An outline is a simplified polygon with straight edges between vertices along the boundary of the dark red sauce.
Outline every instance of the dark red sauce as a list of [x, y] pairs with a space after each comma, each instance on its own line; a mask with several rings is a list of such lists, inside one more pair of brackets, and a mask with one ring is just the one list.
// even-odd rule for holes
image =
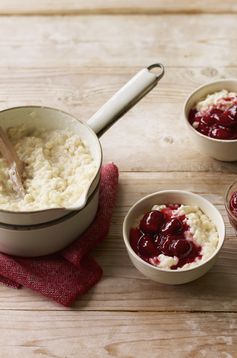
[[[188, 118], [191, 125], [199, 132], [205, 135], [213, 138], [218, 139], [228, 140], [237, 139], [237, 97], [236, 97], [229, 108], [226, 108], [226, 106], [221, 106], [221, 104], [211, 106], [207, 110], [203, 111], [198, 111], [195, 109], [190, 110]], [[225, 98], [226, 101], [230, 98]]]
[[234, 191], [231, 195], [229, 203], [229, 206], [232, 213], [237, 217], [237, 191]]
[[235, 218], [231, 217], [233, 216], [228, 215], [229, 217], [230, 222], [235, 229], [237, 230], [237, 191], [234, 191], [231, 195], [229, 202], [229, 208], [232, 213], [233, 214]]
[[186, 216], [184, 215], [174, 217], [173, 211], [177, 209], [181, 205], [177, 204], [168, 204], [165, 208], [159, 211], [156, 210], [145, 213], [140, 221], [139, 226], [130, 230], [130, 244], [135, 253], [148, 263], [154, 262], [155, 264], [159, 264], [159, 260], [157, 256], [161, 254], [174, 257], [175, 256], [179, 258], [177, 265], [174, 265], [170, 268], [174, 270], [185, 265], [187, 263], [194, 262], [197, 258], [201, 258], [201, 247], [197, 245], [191, 240], [188, 241], [184, 233], [190, 229], [186, 221]]

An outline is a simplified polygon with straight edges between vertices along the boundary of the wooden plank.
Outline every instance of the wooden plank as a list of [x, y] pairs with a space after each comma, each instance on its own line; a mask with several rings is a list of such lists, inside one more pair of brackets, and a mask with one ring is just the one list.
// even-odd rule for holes
[[179, 13], [192, 14], [213, 13], [217, 14], [225, 12], [226, 13], [232, 13], [237, 11], [236, 3], [234, 0], [222, 1], [209, 0], [204, 3], [202, 0], [195, 0], [191, 2], [187, 0], [183, 0], [175, 2], [171, 0], [146, 0], [145, 2], [142, 0], [107, 0], [106, 2], [101, 0], [91, 0], [90, 2], [82, 0], [43, 0], [39, 1], [35, 0], [22, 0], [20, 5], [18, 0], [1, 0], [0, 14], [7, 15], [57, 15], [73, 15], [78, 14], [82, 15], [87, 14], [124, 14], [128, 15], [141, 14], [175, 14]]
[[164, 313], [148, 312], [144, 313], [90, 312], [36, 312], [14, 311], [4, 312], [0, 311], [1, 334], [0, 339], [1, 353], [5, 358], [20, 357], [40, 357], [44, 356], [62, 358], [76, 358], [80, 355], [88, 358], [101, 357], [118, 357], [122, 358], [149, 357], [168, 357], [187, 358], [192, 357], [196, 358], [207, 357], [211, 358], [222, 357], [234, 357], [237, 349], [236, 337], [237, 327], [237, 313], [208, 313], [204, 314], [196, 313]]
[[[237, 26], [235, 15], [221, 15], [217, 17], [213, 15], [185, 16], [164, 15], [162, 16], [85, 16], [78, 18], [77, 16], [67, 17], [5, 17], [1, 17], [1, 27], [0, 42], [1, 50], [4, 55], [0, 59], [0, 67], [9, 68], [54, 68], [63, 67], [69, 69], [75, 66], [86, 66], [105, 67], [109, 66], [120, 67], [128, 66], [139, 67], [158, 61], [162, 62], [167, 66], [236, 66], [234, 55], [237, 49], [235, 38]], [[220, 26], [221, 22], [225, 26]]]
[[[83, 296], [75, 303], [74, 310], [85, 310], [148, 311], [206, 311], [237, 311], [237, 243], [235, 234], [229, 223], [223, 204], [223, 196], [226, 188], [237, 176], [233, 174], [225, 174], [220, 181], [219, 174], [203, 173], [147, 173], [121, 173], [120, 184], [117, 206], [114, 212], [110, 233], [106, 240], [93, 254], [102, 267], [104, 272], [103, 278], [99, 284], [87, 294]], [[139, 273], [132, 265], [128, 258], [122, 237], [121, 229], [124, 217], [133, 203], [145, 195], [157, 191], [166, 189], [183, 189], [192, 191], [204, 196], [217, 206], [224, 218], [227, 227], [225, 243], [216, 264], [210, 272], [198, 280], [189, 284], [178, 286], [161, 285], [148, 280]], [[64, 308], [26, 289], [14, 290], [0, 285], [0, 310], [16, 309], [29, 310], [64, 310]]]
[[[200, 154], [192, 144], [182, 116], [182, 107], [186, 97], [195, 87], [210, 80], [220, 77], [237, 76], [237, 68], [225, 68], [221, 67], [210, 69], [206, 67], [190, 68], [169, 67], [167, 71], [165, 77], [155, 89], [123, 118], [105, 133], [101, 140], [104, 152], [104, 162], [113, 161], [124, 171], [184, 171], [237, 172], [237, 168], [235, 164], [222, 163]], [[6, 73], [4, 69], [0, 69], [0, 109], [22, 105], [33, 104], [44, 105], [59, 108], [85, 121], [123, 85], [139, 68], [133, 70], [129, 67], [121, 68], [105, 68], [107, 69], [89, 67], [85, 69], [80, 68], [67, 69], [38, 69], [10, 71]], [[181, 160], [173, 160], [178, 154]], [[209, 73], [216, 73], [212, 78]]]
[[[100, 17], [84, 16], [78, 22], [78, 17], [64, 18], [1, 18], [0, 48], [4, 54], [0, 59], [0, 108], [28, 104], [41, 104], [58, 107], [71, 113], [81, 119], [87, 119], [140, 68], [157, 60], [163, 61], [166, 66], [166, 74], [156, 89], [104, 135], [102, 139], [105, 161], [114, 160], [123, 171], [194, 171], [237, 172], [236, 165], [218, 162], [200, 154], [193, 146], [182, 118], [182, 106], [187, 95], [197, 86], [207, 81], [225, 77], [235, 77], [237, 72], [233, 54], [237, 52], [236, 42], [234, 38], [237, 28], [236, 16], [226, 15], [219, 17], [204, 15], [199, 17], [193, 16], [158, 16], [116, 17], [108, 16]], [[225, 24], [224, 28], [219, 26], [220, 21]], [[181, 160], [174, 160], [178, 154]]]
[[[144, 277], [133, 267], [128, 258], [124, 248], [120, 247], [119, 239], [110, 236], [108, 241], [114, 240], [113, 247], [116, 247], [116, 254], [111, 249], [111, 244], [101, 245], [101, 252], [98, 251], [93, 255], [103, 268], [104, 275], [100, 283], [88, 293], [78, 299], [72, 308], [76, 311], [118, 311], [122, 312], [127, 310], [135, 312], [140, 311], [180, 312], [191, 311], [196, 312], [203, 311], [237, 312], [236, 296], [237, 292], [236, 285], [237, 281], [236, 266], [236, 257], [237, 251], [235, 243], [236, 239], [226, 242], [225, 246], [222, 251], [214, 268], [207, 274], [198, 280], [189, 284], [178, 286], [170, 286], [157, 283], [148, 280]], [[33, 310], [42, 311], [65, 311], [65, 308], [27, 289], [15, 290], [1, 286], [0, 289], [0, 310], [13, 310], [20, 309], [29, 311]]]

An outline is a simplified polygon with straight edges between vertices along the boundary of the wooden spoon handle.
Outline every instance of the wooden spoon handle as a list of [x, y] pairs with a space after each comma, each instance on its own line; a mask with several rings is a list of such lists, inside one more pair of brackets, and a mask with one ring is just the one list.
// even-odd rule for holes
[[22, 182], [22, 176], [24, 165], [17, 155], [17, 154], [5, 131], [3, 130], [1, 126], [0, 127], [0, 151], [8, 163], [9, 167], [9, 174], [10, 178], [12, 181], [14, 190], [22, 197], [25, 193], [24, 188]]

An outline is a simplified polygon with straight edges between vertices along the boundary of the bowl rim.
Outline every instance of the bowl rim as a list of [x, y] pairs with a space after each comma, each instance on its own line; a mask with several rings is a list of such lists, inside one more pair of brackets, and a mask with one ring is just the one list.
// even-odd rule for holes
[[203, 138], [212, 142], [221, 143], [237, 143], [237, 139], [223, 140], [225, 139], [218, 139], [207, 136], [197, 131], [190, 123], [187, 116], [186, 112], [187, 106], [192, 97], [201, 90], [211, 85], [215, 85], [223, 83], [224, 84], [230, 82], [235, 82], [237, 86], [237, 79], [230, 78], [228, 79], [227, 79], [211, 81], [199, 86], [196, 88], [187, 96], [183, 105], [183, 115], [186, 123], [191, 130], [196, 134]]
[[[161, 191], [154, 192], [143, 197], [133, 204], [133, 205], [129, 210], [126, 215], [123, 222], [123, 239], [128, 252], [130, 254], [138, 261], [146, 267], [153, 269], [158, 272], [163, 272], [171, 274], [180, 274], [180, 273], [193, 271], [199, 269], [213, 259], [219, 252], [223, 246], [225, 239], [225, 224], [222, 216], [217, 208], [208, 200], [202, 196], [194, 193], [190, 191], [180, 190], [163, 190]], [[223, 237], [219, 237], [220, 243], [213, 253], [208, 259], [194, 267], [178, 270], [172, 270], [158, 267], [150, 264], [141, 259], [133, 250], [130, 245], [129, 240], [126, 234], [126, 231], [128, 219], [134, 209], [144, 201], [157, 195], [162, 194], [168, 194], [170, 193], [179, 193], [190, 196], [195, 197], [201, 198], [205, 203], [214, 209], [219, 217], [222, 226], [223, 232]]]
[[[73, 115], [61, 109], [53, 107], [42, 105], [37, 105], [31, 104], [33, 105], [24, 105], [11, 107], [1, 110], [0, 111], [1, 114], [13, 110], [29, 109], [50, 110], [61, 113], [72, 118], [76, 122], [78, 122], [86, 127], [91, 134], [97, 139], [99, 152], [100, 154], [100, 158], [99, 165], [94, 176], [85, 191], [87, 199], [84, 206], [80, 208], [53, 207], [44, 209], [27, 211], [17, 211], [2, 209], [0, 207], [0, 213], [4, 213], [10, 215], [14, 215], [21, 216], [30, 214], [35, 215], [51, 211], [58, 211], [56, 212], [62, 211], [69, 212], [82, 209], [86, 206], [90, 189], [98, 176], [100, 172], [103, 160], [103, 154], [101, 142], [96, 134], [92, 129], [87, 123], [80, 120]], [[13, 225], [11, 224], [5, 224], [8, 225]]]

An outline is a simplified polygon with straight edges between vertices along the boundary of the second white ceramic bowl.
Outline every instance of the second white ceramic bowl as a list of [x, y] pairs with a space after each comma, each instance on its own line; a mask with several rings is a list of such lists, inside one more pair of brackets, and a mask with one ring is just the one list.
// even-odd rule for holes
[[[124, 219], [123, 228], [123, 237], [128, 254], [135, 267], [148, 278], [154, 281], [167, 284], [183, 284], [194, 280], [205, 274], [214, 264], [218, 254], [224, 242], [225, 234], [225, 227], [223, 219], [221, 215], [214, 205], [207, 200], [200, 196], [187, 191], [175, 190], [165, 190], [167, 191], [162, 191], [151, 194], [143, 198], [133, 205]], [[215, 251], [208, 260], [191, 269], [177, 270], [171, 270], [159, 268], [151, 265], [141, 259], [133, 250], [130, 245], [129, 238], [130, 229], [135, 226], [136, 220], [148, 211], [150, 211], [153, 205], [158, 204], [166, 204], [168, 203], [178, 203], [186, 205], [198, 206], [212, 221], [216, 226], [219, 236], [219, 242]]]
[[208, 83], [198, 88], [193, 92], [189, 96], [185, 102], [184, 107], [184, 118], [189, 130], [190, 136], [193, 142], [201, 152], [221, 161], [237, 161], [237, 140], [226, 140], [216, 139], [206, 136], [202, 134], [192, 127], [188, 120], [188, 115], [190, 111], [195, 105], [199, 101], [204, 99], [207, 95], [225, 89], [237, 93], [237, 80], [231, 79], [227, 79], [225, 80], [221, 80]]

